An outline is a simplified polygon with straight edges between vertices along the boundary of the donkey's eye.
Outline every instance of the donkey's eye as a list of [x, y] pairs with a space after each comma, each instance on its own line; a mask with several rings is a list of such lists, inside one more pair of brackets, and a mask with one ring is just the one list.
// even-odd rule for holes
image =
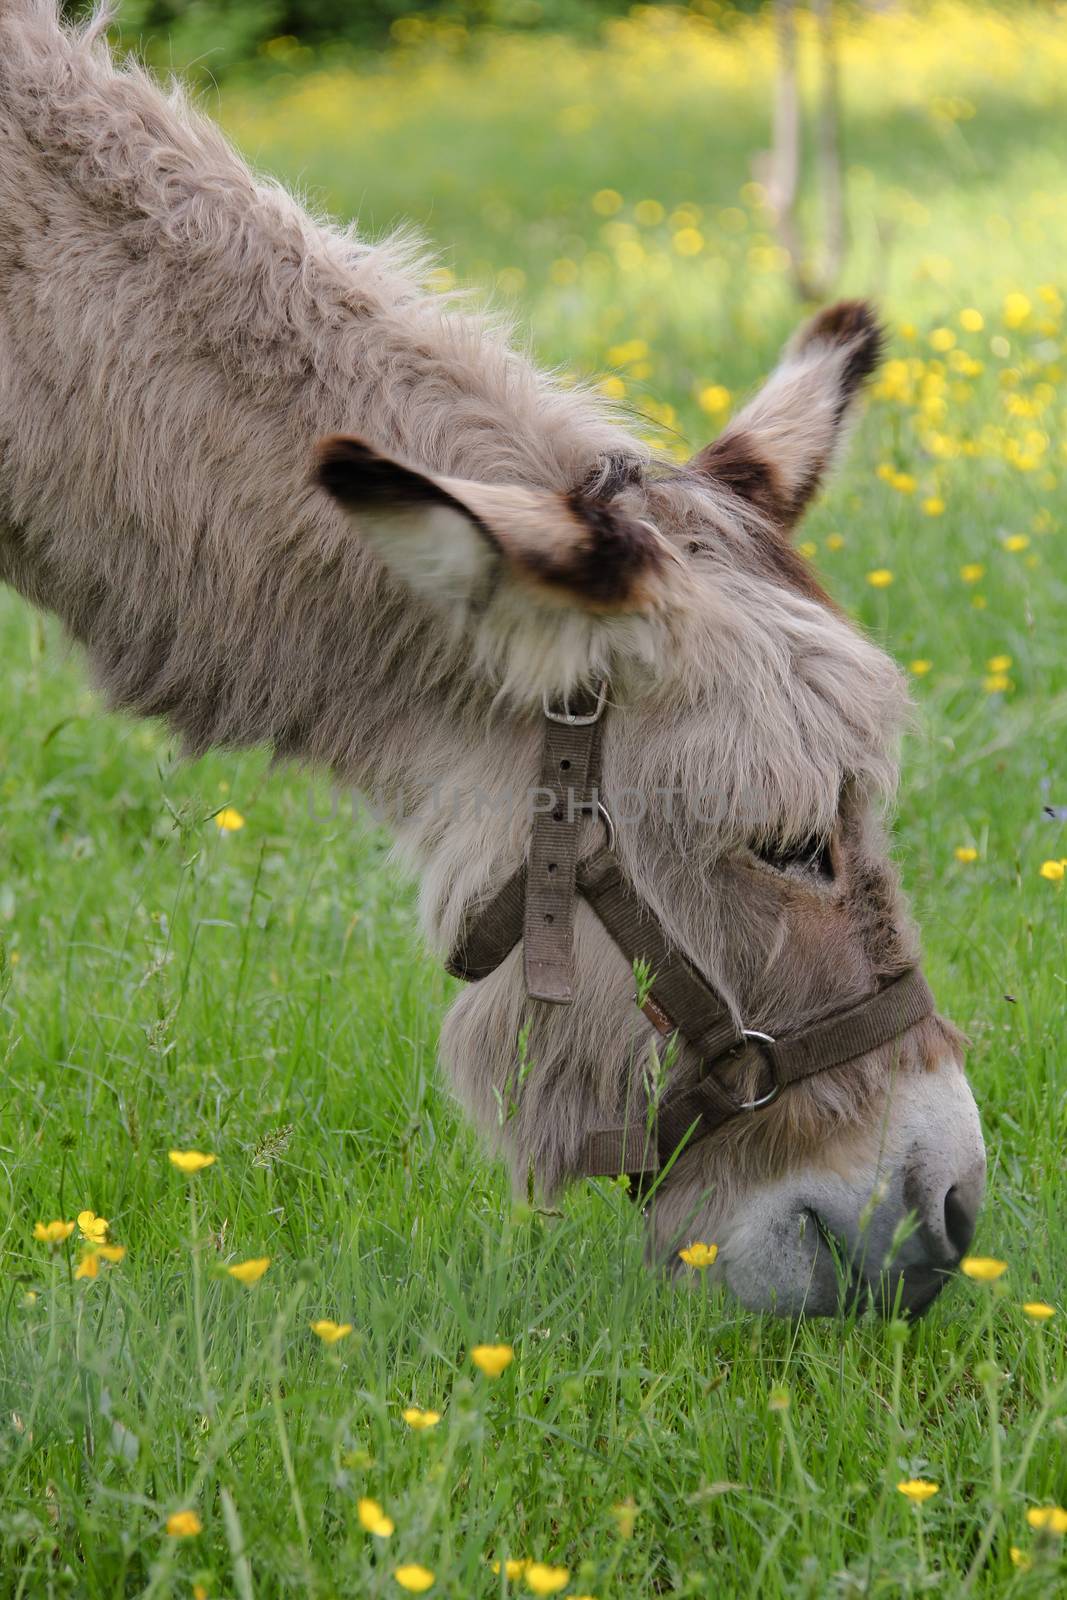
[[832, 881], [835, 875], [831, 839], [814, 836], [800, 843], [778, 844], [771, 842], [753, 846], [752, 851], [758, 858], [778, 871], [798, 871]]

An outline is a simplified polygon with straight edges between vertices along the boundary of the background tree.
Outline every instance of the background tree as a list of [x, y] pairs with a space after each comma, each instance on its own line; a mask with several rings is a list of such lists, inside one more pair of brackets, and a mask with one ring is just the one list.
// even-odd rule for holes
[[798, 64], [795, 0], [774, 0], [778, 65], [773, 116], [773, 149], [758, 161], [780, 242], [789, 255], [792, 281], [800, 299], [821, 300], [830, 293], [842, 269], [846, 245], [834, 0], [811, 0], [815, 17], [819, 70], [813, 169], [817, 216], [821, 219], [822, 239], [813, 249], [805, 244], [797, 209], [801, 185], [804, 126]]

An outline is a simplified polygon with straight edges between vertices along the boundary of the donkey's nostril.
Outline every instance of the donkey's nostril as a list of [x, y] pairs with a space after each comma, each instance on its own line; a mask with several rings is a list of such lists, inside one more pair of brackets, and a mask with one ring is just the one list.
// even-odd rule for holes
[[[985, 1165], [983, 1152], [966, 1167], [963, 1162], [945, 1160], [945, 1152], [920, 1147], [913, 1152], [913, 1159], [905, 1174], [903, 1196], [905, 1207], [914, 1213], [919, 1224], [915, 1247], [922, 1254], [926, 1267], [949, 1271], [956, 1267], [969, 1248], [974, 1235], [984, 1190]], [[915, 1260], [914, 1251], [909, 1251], [909, 1259]]]
[[944, 1204], [945, 1226], [946, 1236], [960, 1259], [965, 1255], [974, 1237], [978, 1208], [966, 1198], [959, 1188], [953, 1186], [946, 1193]]

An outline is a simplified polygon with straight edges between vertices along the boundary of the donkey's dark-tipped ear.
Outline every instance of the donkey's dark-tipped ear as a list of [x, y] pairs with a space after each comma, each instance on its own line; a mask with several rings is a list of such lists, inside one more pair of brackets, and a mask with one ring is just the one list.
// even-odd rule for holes
[[884, 350], [884, 332], [871, 305], [863, 300], [841, 301], [818, 313], [793, 339], [769, 380], [719, 438], [696, 455], [690, 465], [740, 495], [783, 531], [793, 528], [812, 498], [846, 435], [850, 409], [863, 384], [878, 366]]
[[315, 474], [318, 484], [349, 509], [368, 512], [377, 507], [397, 513], [419, 506], [449, 506], [465, 515], [465, 508], [455, 502], [432, 477], [381, 454], [361, 440], [350, 436], [332, 436], [321, 441], [315, 451]]
[[425, 598], [447, 605], [485, 598], [499, 580], [521, 582], [535, 599], [594, 612], [651, 611], [666, 602], [667, 569], [677, 568], [677, 557], [655, 530], [580, 492], [565, 494], [505, 485], [490, 485], [430, 474], [384, 456], [361, 440], [335, 435], [317, 446], [314, 473], [317, 483], [353, 516], [359, 535], [402, 582]]

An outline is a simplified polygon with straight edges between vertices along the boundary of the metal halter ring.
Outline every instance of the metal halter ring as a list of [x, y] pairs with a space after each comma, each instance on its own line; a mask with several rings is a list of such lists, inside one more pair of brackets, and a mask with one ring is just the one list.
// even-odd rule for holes
[[595, 707], [591, 713], [583, 714], [570, 712], [568, 698], [564, 696], [561, 711], [553, 709], [549, 701], [548, 695], [544, 693], [542, 702], [544, 715], [549, 721], [571, 727], [581, 727], [594, 725], [600, 719], [605, 708], [608, 689], [608, 679], [603, 677], [598, 686]]
[[[762, 1108], [774, 1102], [782, 1092], [782, 1084], [775, 1080], [771, 1089], [767, 1094], [749, 1102], [743, 1102], [738, 1106], [738, 1110], [749, 1112]], [[757, 1030], [741, 1029], [742, 1036], [745, 1041], [755, 1041], [763, 1045], [774, 1045], [776, 1041], [772, 1036]], [[769, 1059], [765, 1058], [772, 1069], [773, 1076], [773, 1067]]]
[[596, 807], [599, 818], [604, 824], [607, 837], [607, 848], [614, 854], [616, 843], [616, 830], [614, 821], [608, 809], [602, 802], [598, 801]]
[[591, 818], [595, 813], [605, 828], [608, 849], [614, 854], [617, 836], [615, 823], [606, 805], [599, 799], [595, 801], [584, 802], [575, 808], [579, 813], [588, 814]]

